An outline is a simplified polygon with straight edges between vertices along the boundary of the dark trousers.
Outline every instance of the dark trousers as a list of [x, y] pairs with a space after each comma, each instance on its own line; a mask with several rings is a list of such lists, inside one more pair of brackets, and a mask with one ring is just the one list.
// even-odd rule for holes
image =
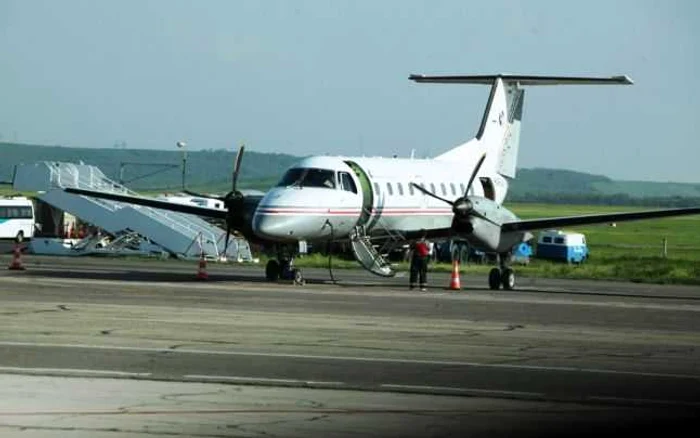
[[415, 287], [417, 279], [418, 281], [419, 279], [421, 288], [426, 286], [427, 282], [427, 273], [428, 257], [421, 257], [415, 256], [411, 258], [410, 273], [410, 287]]

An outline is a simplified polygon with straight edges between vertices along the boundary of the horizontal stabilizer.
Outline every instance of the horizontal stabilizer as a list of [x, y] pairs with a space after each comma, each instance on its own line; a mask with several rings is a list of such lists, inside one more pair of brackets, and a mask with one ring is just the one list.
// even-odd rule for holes
[[436, 76], [414, 75], [409, 75], [409, 79], [419, 83], [467, 84], [473, 84], [492, 85], [497, 78], [501, 79], [505, 82], [517, 83], [522, 86], [545, 85], [585, 85], [590, 84], [597, 85], [632, 85], [633, 81], [629, 77], [625, 75], [606, 77], [589, 77], [555, 76], [519, 75], [502, 74], [498, 75], [456, 75]]

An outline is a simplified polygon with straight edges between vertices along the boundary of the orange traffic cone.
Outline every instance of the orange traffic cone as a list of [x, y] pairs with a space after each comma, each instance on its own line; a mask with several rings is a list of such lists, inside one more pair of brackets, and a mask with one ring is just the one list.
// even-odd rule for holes
[[208, 274], [206, 271], [206, 260], [203, 252], [202, 251], [200, 258], [198, 266], [198, 270], [196, 276], [196, 278], [200, 280], [204, 280], [208, 279]]
[[453, 263], [453, 267], [449, 288], [451, 290], [460, 290], [461, 288], [459, 273], [459, 264], [458, 260], [454, 260]]
[[20, 245], [18, 244], [14, 244], [13, 258], [9, 266], [8, 267], [9, 270], [25, 270], [25, 268], [22, 264], [21, 259], [21, 254]]

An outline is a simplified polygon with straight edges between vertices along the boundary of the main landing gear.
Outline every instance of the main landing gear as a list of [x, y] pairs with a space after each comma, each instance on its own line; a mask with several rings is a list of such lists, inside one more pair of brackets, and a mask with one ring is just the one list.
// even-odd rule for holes
[[280, 279], [285, 280], [291, 280], [296, 285], [301, 285], [306, 284], [301, 270], [294, 267], [293, 263], [294, 259], [294, 256], [287, 256], [278, 252], [278, 256], [277, 259], [270, 259], [267, 263], [265, 271], [266, 279], [269, 281], [276, 281]]
[[504, 254], [499, 254], [498, 258], [499, 266], [492, 269], [489, 273], [489, 287], [493, 290], [498, 290], [502, 284], [504, 290], [513, 290], [515, 286], [515, 274], [513, 269], [506, 265], [509, 258], [510, 254], [506, 253]]

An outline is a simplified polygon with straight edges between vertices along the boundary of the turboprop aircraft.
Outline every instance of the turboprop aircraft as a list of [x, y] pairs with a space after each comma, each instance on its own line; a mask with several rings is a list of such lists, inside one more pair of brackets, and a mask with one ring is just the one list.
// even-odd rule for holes
[[242, 233], [247, 239], [271, 245], [276, 249], [277, 259], [271, 259], [266, 266], [266, 279], [277, 280], [281, 275], [302, 282], [302, 272], [292, 267], [299, 241], [321, 244], [330, 241], [349, 241], [357, 260], [364, 268], [377, 275], [392, 276], [396, 272], [372, 244], [377, 239], [405, 242], [417, 239], [425, 231], [430, 239], [461, 238], [477, 249], [499, 255], [499, 265], [490, 271], [488, 284], [491, 289], [514, 289], [516, 276], [508, 264], [510, 248], [529, 237], [529, 231], [569, 226], [657, 218], [700, 213], [700, 208], [689, 208], [521, 220], [503, 205], [510, 181], [515, 177], [525, 90], [526, 86], [565, 85], [632, 85], [628, 76], [602, 77], [566, 77], [510, 75], [502, 74], [479, 76], [434, 76], [412, 75], [408, 78], [418, 83], [471, 84], [489, 85], [491, 89], [484, 114], [475, 138], [430, 159], [366, 157], [314, 156], [303, 159], [289, 168], [276, 185], [263, 196], [246, 196], [236, 188], [244, 148], [240, 147], [235, 159], [231, 191], [219, 198], [224, 204], [224, 210], [175, 203], [148, 198], [70, 188], [66, 192], [227, 220], [227, 237], [233, 229]]

